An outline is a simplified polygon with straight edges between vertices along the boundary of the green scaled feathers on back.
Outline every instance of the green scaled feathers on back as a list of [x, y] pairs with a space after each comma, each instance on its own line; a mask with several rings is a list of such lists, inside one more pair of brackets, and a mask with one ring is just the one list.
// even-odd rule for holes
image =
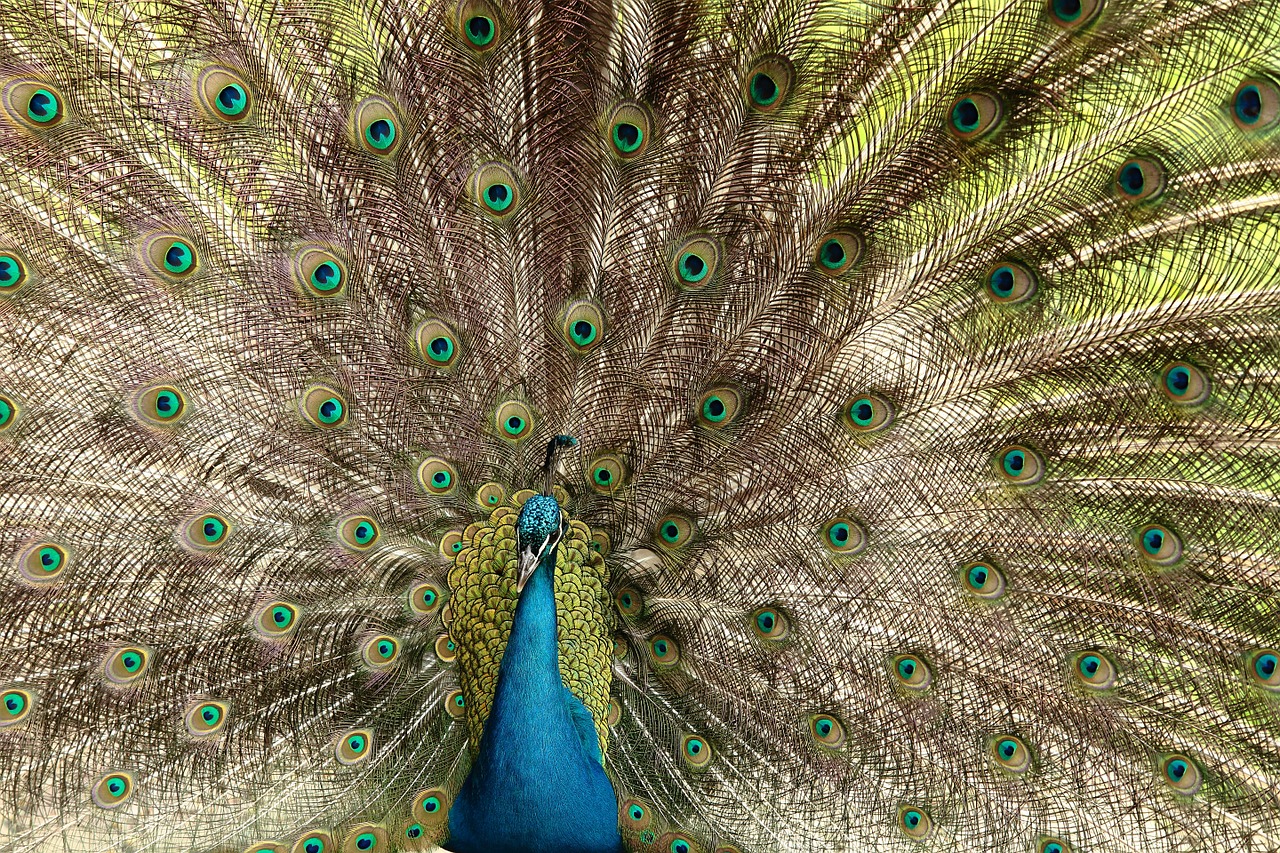
[[[499, 668], [510, 631], [518, 596], [515, 589], [517, 556], [515, 524], [520, 506], [532, 492], [525, 490], [513, 494], [511, 503], [494, 510], [486, 521], [470, 524], [461, 537], [462, 546], [447, 577], [452, 594], [444, 620], [455, 649], [462, 693], [465, 698], [467, 730], [472, 754], [476, 752], [494, 697]], [[594, 716], [602, 755], [607, 752], [613, 612], [608, 590], [609, 576], [603, 559], [592, 547], [590, 531], [581, 521], [573, 520], [558, 547], [555, 586], [561, 673], [564, 683]]]
[[903, 3], [816, 0], [537, 2], [533, 0], [37, 0], [0, 5], [0, 849], [36, 853], [427, 849], [446, 840], [448, 807], [471, 765], [514, 603], [508, 525], [522, 488], [539, 485], [549, 438], [576, 436], [554, 477], [574, 520], [556, 571], [563, 680], [593, 713], [629, 850], [657, 853], [1248, 851], [1280, 846], [1280, 271], [1280, 10], [1274, 0], [949, 0]]

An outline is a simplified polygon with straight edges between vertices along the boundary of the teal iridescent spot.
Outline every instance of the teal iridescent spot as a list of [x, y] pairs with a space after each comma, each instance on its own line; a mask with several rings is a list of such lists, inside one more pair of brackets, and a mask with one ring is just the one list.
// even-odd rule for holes
[[60, 113], [60, 104], [57, 96], [46, 88], [38, 88], [29, 95], [27, 110], [27, 117], [40, 124], [47, 124], [56, 120]]
[[235, 83], [229, 83], [222, 88], [215, 99], [215, 105], [219, 112], [230, 118], [234, 118], [243, 114], [248, 106], [248, 96], [242, 85]]
[[373, 148], [379, 151], [384, 151], [388, 149], [394, 144], [396, 136], [396, 128], [394, 122], [388, 118], [378, 118], [368, 124], [365, 128], [364, 133], [365, 141]]

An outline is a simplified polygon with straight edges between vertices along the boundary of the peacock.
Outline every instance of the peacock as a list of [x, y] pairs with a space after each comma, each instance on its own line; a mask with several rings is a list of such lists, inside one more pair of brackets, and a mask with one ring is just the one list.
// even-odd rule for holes
[[15, 853], [771, 853], [959, 851], [1006, 853], [1276, 853], [1280, 846], [1280, 10], [1277, 0], [127, 0], [12, 0], [0, 6], [0, 850]]

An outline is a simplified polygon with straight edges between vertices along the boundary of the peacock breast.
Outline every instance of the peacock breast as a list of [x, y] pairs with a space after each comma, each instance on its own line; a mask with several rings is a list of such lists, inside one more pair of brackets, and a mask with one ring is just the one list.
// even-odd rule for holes
[[[474, 757], [493, 705], [500, 665], [510, 635], [518, 599], [516, 587], [518, 546], [516, 524], [520, 509], [533, 491], [517, 491], [509, 501], [495, 508], [486, 520], [473, 523], [463, 531], [447, 578], [452, 591], [444, 621], [457, 651], [457, 664], [465, 706], [470, 748]], [[608, 570], [593, 541], [592, 531], [584, 522], [572, 519], [558, 547], [554, 579], [559, 665], [562, 681], [592, 714], [602, 755], [606, 752], [608, 734], [607, 717], [611, 679], [613, 615], [608, 591]]]

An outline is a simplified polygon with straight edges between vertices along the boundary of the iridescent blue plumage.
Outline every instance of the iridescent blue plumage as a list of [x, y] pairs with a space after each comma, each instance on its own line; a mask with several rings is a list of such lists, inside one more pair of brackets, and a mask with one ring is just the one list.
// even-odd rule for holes
[[494, 703], [473, 766], [449, 814], [450, 849], [462, 853], [551, 853], [615, 853], [621, 849], [615, 792], [602, 767], [600, 750], [591, 713], [563, 684], [559, 668], [554, 577], [557, 547], [562, 533], [562, 512], [554, 497], [536, 494], [525, 502], [517, 522], [521, 594], [510, 636], [500, 667]]

